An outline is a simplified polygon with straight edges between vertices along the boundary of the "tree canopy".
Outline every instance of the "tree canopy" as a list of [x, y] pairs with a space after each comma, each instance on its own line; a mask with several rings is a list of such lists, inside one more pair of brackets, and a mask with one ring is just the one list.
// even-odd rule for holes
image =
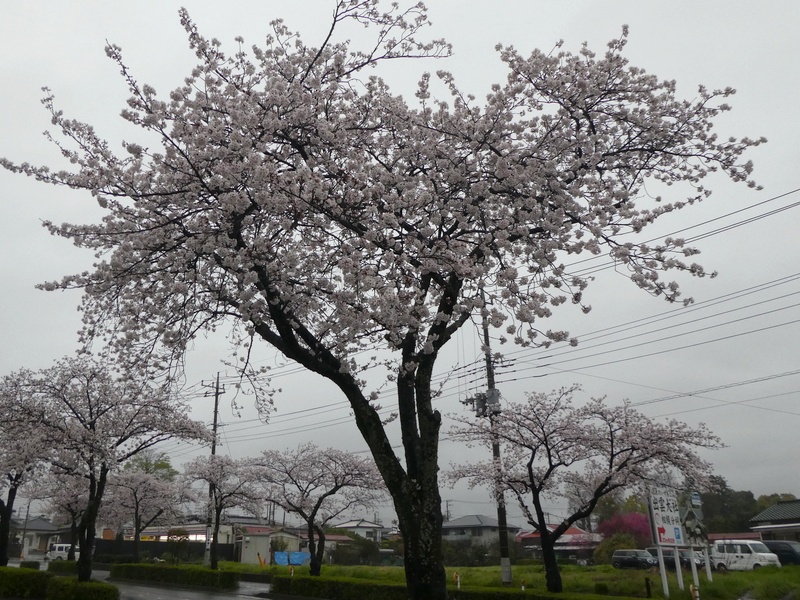
[[146, 374], [131, 371], [117, 372], [104, 361], [92, 356], [65, 357], [53, 366], [36, 372], [24, 369], [4, 377], [0, 383], [0, 403], [5, 416], [32, 430], [31, 438], [36, 437], [49, 451], [47, 459], [55, 473], [74, 477], [74, 481], [82, 481], [87, 491], [86, 505], [80, 515], [78, 534], [81, 552], [78, 562], [78, 576], [81, 581], [88, 581], [91, 575], [92, 552], [97, 518], [110, 473], [119, 468], [124, 462], [160, 442], [175, 438], [203, 440], [210, 436], [202, 423], [189, 419], [186, 406], [165, 389], [153, 385]]
[[253, 461], [253, 476], [262, 485], [264, 499], [274, 503], [287, 512], [293, 513], [300, 517], [306, 525], [311, 558], [310, 573], [319, 576], [323, 562], [326, 536], [325, 529], [347, 512], [356, 508], [372, 508], [384, 496], [385, 490], [377, 468], [371, 459], [333, 448], [322, 449], [310, 443], [302, 445], [295, 450], [263, 452], [261, 456]]
[[[512, 47], [498, 47], [506, 75], [478, 102], [446, 72], [422, 73], [414, 99], [409, 103], [370, 69], [390, 59], [444, 57], [450, 50], [445, 42], [419, 39], [427, 16], [422, 3], [405, 9], [375, 0], [338, 0], [326, 39], [314, 47], [276, 20], [265, 44], [225, 54], [219, 41], [204, 37], [184, 9], [180, 15], [198, 66], [165, 97], [138, 81], [123, 61], [121, 49], [109, 44], [106, 54], [118, 64], [131, 95], [121, 117], [143, 131], [140, 141], [124, 140], [120, 154], [89, 125], [63, 116], [49, 90], [44, 101], [59, 135], [52, 136], [73, 167], [66, 171], [2, 160], [3, 167], [55, 184], [89, 191], [107, 213], [100, 224], [47, 224], [50, 230], [99, 256], [93, 270], [45, 285], [48, 289], [83, 288], [84, 341], [103, 337], [123, 358], [149, 356], [152, 364], [178, 366], [195, 335], [229, 326], [246, 368], [253, 344], [259, 339], [341, 388], [392, 496], [406, 543], [405, 569], [413, 598], [441, 598], [446, 580], [441, 558], [441, 500], [438, 488], [438, 441], [441, 418], [432, 403], [431, 379], [439, 352], [473, 316], [483, 315], [511, 341], [524, 346], [570, 339], [567, 332], [550, 330], [545, 321], [555, 307], [572, 301], [587, 311], [587, 277], [568, 272], [564, 256], [606, 253], [642, 290], [674, 301], [681, 296], [677, 284], [659, 277], [666, 269], [705, 275], [682, 238], [649, 245], [621, 236], [638, 232], [663, 215], [709, 196], [704, 178], [714, 170], [752, 186], [752, 164], [741, 155], [760, 141], [715, 135], [712, 126], [734, 91], [699, 89], [694, 101], [677, 99], [675, 85], [628, 64], [623, 55], [627, 31], [600, 55], [589, 50], [521, 53]], [[403, 450], [396, 456], [377, 405], [380, 387], [367, 388], [362, 371], [379, 364], [396, 389]], [[338, 32], [348, 23], [365, 25], [373, 40], [355, 48]], [[644, 186], [648, 180], [669, 186], [671, 200], [647, 196]], [[434, 89], [444, 89], [446, 100], [437, 99]]]
[[[710, 479], [711, 465], [697, 454], [698, 450], [719, 448], [722, 442], [704, 426], [692, 427], [675, 419], [662, 422], [648, 418], [625, 402], [617, 406], [608, 405], [604, 399], [593, 399], [580, 406], [573, 401], [577, 386], [547, 393], [529, 393], [525, 403], [509, 403], [502, 412], [486, 420], [454, 416], [461, 424], [452, 430], [452, 435], [471, 444], [500, 445], [500, 459], [456, 466], [451, 473], [452, 479], [466, 478], [474, 485], [498, 486], [513, 497], [529, 524], [538, 531], [546, 570], [548, 591], [561, 592], [561, 580], [554, 549], [555, 542], [572, 524], [591, 515], [601, 498], [618, 490], [644, 489], [653, 485], [675, 485], [676, 475], [698, 487]], [[570, 498], [571, 513], [553, 523], [545, 509], [546, 499]]]

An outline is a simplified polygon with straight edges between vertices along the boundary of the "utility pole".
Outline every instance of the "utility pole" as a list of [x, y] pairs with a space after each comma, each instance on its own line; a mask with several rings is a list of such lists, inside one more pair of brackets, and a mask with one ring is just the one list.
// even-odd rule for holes
[[[214, 507], [214, 493], [215, 491], [213, 483], [209, 483], [209, 493], [207, 509], [206, 532], [206, 538], [204, 556], [204, 565], [208, 567], [211, 563], [211, 550], [212, 534], [214, 523], [215, 512]], [[211, 449], [211, 457], [215, 456], [218, 425], [219, 396], [225, 391], [220, 389], [219, 373], [217, 373], [214, 391], [214, 407], [212, 431], [213, 435]]]
[[484, 314], [482, 322], [483, 343], [487, 377], [487, 393], [478, 393], [475, 397], [467, 399], [464, 403], [471, 403], [478, 417], [489, 417], [492, 436], [492, 447], [493, 461], [495, 465], [495, 498], [497, 506], [497, 515], [500, 553], [501, 579], [504, 586], [510, 586], [512, 582], [512, 576], [509, 547], [507, 518], [504, 495], [501, 482], [502, 473], [501, 469], [499, 440], [495, 428], [495, 416], [501, 413], [500, 394], [495, 385], [494, 369], [490, 345], [489, 328], [487, 319]]
[[21, 549], [20, 560], [24, 560], [27, 558], [26, 553], [26, 540], [27, 530], [30, 512], [30, 508], [32, 500], [32, 498], [28, 499], [26, 514], [23, 528]]

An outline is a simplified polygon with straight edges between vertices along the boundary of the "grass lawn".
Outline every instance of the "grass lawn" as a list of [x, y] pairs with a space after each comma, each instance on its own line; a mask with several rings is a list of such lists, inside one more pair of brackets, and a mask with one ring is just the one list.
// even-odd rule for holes
[[[763, 568], [755, 571], [741, 572], [713, 573], [713, 582], [706, 581], [705, 572], [699, 573], [701, 600], [736, 600], [748, 593], [757, 600], [775, 600], [800, 599], [800, 567], [789, 566], [784, 568]], [[648, 579], [653, 598], [664, 598], [660, 576], [657, 570], [617, 570], [608, 565], [590, 566], [563, 565], [561, 570], [565, 592], [594, 594], [605, 589], [610, 596], [646, 597]], [[323, 567], [322, 576], [363, 578], [376, 581], [404, 583], [404, 572], [402, 567], [379, 567], [330, 565]], [[448, 586], [455, 587], [455, 573], [460, 576], [462, 587], [502, 587], [499, 567], [447, 567]], [[544, 571], [541, 566], [512, 566], [514, 587], [519, 588], [524, 583], [526, 591], [545, 591]], [[684, 590], [679, 590], [675, 573], [669, 572], [670, 600], [690, 600], [691, 572], [684, 571]], [[221, 569], [256, 573], [264, 571], [281, 574], [288, 573], [288, 566], [274, 566], [261, 568], [257, 565], [244, 565], [226, 562], [220, 564]], [[308, 575], [308, 567], [295, 567], [295, 574]]]

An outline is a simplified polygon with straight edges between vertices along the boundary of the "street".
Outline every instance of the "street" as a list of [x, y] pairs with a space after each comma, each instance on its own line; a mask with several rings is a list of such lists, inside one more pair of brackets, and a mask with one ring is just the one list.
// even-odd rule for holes
[[[109, 581], [110, 572], [105, 570], [93, 570], [92, 579], [99, 581], [107, 581], [120, 588], [120, 600], [226, 600], [254, 598], [268, 598], [269, 584], [240, 581], [239, 589], [232, 592], [219, 592], [204, 590], [190, 590], [182, 588], [169, 588], [115, 581]], [[9, 566], [18, 567], [20, 563], [18, 559], [9, 560]], [[41, 569], [46, 570], [46, 564], [43, 560]]]
[[[120, 600], [230, 600], [238, 598], [269, 598], [264, 594], [269, 590], [267, 585], [241, 581], [239, 590], [234, 592], [219, 592], [200, 590], [189, 590], [181, 588], [167, 588], [110, 581], [120, 589]], [[99, 580], [103, 580], [99, 573], [94, 576]]]

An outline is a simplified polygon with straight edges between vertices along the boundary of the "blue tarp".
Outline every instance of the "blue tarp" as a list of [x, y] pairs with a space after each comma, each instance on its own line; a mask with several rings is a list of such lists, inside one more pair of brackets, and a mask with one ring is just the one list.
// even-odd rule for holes
[[275, 564], [287, 566], [290, 565], [298, 566], [302, 565], [306, 565], [310, 563], [310, 552], [274, 552], [274, 560]]

